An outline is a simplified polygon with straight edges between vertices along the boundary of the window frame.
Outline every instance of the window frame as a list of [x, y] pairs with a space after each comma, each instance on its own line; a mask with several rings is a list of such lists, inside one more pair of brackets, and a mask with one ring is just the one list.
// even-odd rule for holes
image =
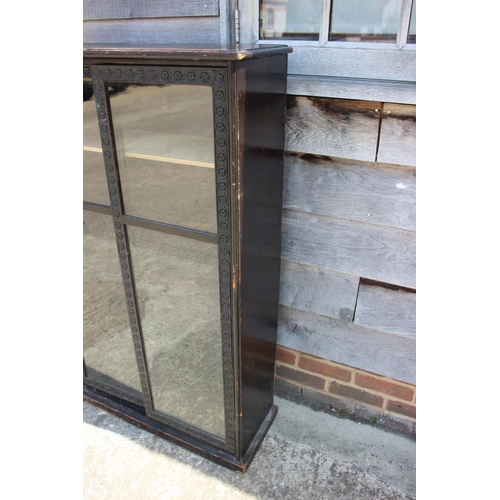
[[259, 27], [260, 7], [260, 0], [239, 0], [240, 43], [249, 44], [273, 44], [282, 43], [294, 48], [292, 53], [288, 55], [289, 93], [304, 95], [311, 95], [413, 104], [416, 100], [416, 44], [406, 44], [406, 38], [410, 23], [413, 0], [402, 0], [398, 33], [396, 43], [328, 41], [329, 20], [330, 10], [334, 0], [323, 0], [319, 37], [319, 41], [285, 40], [261, 40]]

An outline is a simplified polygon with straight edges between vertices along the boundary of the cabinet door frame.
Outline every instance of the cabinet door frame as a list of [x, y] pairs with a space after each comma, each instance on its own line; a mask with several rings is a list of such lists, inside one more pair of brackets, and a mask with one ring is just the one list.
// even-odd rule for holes
[[[235, 175], [230, 166], [233, 162], [231, 154], [231, 134], [230, 91], [229, 72], [227, 67], [144, 64], [106, 64], [84, 60], [83, 77], [92, 79], [104, 164], [110, 199], [110, 208], [85, 202], [84, 209], [108, 213], [112, 216], [117, 246], [117, 258], [120, 263], [124, 288], [127, 299], [129, 319], [146, 417], [188, 436], [234, 455], [239, 456], [239, 422], [237, 418], [239, 403], [237, 392], [239, 346], [237, 322], [237, 299], [234, 285], [238, 271], [238, 244], [234, 241], [237, 230], [237, 197]], [[127, 229], [129, 224], [212, 243], [218, 245], [222, 362], [223, 366], [225, 438], [221, 439], [206, 432], [155, 411], [135, 286]], [[172, 84], [187, 85], [207, 85], [212, 87], [214, 126], [214, 145], [217, 218], [217, 234], [147, 220], [125, 214], [120, 182], [119, 164], [113, 131], [112, 110], [109, 99], [108, 87], [111, 82], [144, 85]], [[90, 385], [89, 380], [84, 378], [84, 382]]]

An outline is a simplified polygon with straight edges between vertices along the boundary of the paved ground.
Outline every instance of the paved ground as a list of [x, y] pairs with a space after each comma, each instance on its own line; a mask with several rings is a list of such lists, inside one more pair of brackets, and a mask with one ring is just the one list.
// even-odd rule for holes
[[275, 397], [279, 410], [276, 419], [246, 474], [231, 471], [137, 428], [87, 404], [84, 405], [84, 500], [127, 500], [200, 499], [275, 499], [394, 500], [415, 498], [415, 440], [370, 426], [316, 412], [306, 407]]

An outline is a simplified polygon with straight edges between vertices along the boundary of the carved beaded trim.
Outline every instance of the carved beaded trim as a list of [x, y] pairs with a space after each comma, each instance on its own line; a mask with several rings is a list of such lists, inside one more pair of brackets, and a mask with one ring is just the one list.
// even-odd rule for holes
[[108, 105], [102, 73], [107, 72], [95, 67], [84, 67], [84, 74], [89, 71], [93, 78], [94, 93], [104, 159], [106, 175], [111, 204], [113, 208], [113, 222], [119, 254], [119, 258], [128, 309], [129, 319], [132, 335], [144, 405], [148, 413], [152, 413], [152, 398], [149, 390], [147, 363], [144, 355], [143, 342], [140, 331], [140, 324], [131, 275], [131, 265], [125, 229], [122, 218], [122, 200], [113, 146]]
[[[231, 218], [229, 168], [229, 139], [227, 73], [225, 69], [177, 67], [83, 65], [83, 74], [87, 77], [91, 75], [93, 79], [96, 105], [102, 144], [116, 236], [120, 252], [120, 259], [126, 296], [129, 301], [129, 316], [146, 411], [151, 416], [181, 431], [233, 453], [236, 452], [236, 430], [235, 375], [233, 359], [234, 345], [232, 326], [231, 280], [232, 276], [230, 225]], [[140, 320], [136, 306], [135, 292], [130, 275], [130, 260], [121, 211], [122, 203], [117, 168], [113, 151], [113, 139], [110, 129], [108, 102], [105, 93], [105, 81], [156, 85], [166, 83], [201, 85], [210, 85], [213, 89], [216, 195], [218, 232], [220, 300], [221, 304], [221, 329], [224, 393], [225, 435], [224, 441], [192, 427], [154, 412], [140, 324]]]

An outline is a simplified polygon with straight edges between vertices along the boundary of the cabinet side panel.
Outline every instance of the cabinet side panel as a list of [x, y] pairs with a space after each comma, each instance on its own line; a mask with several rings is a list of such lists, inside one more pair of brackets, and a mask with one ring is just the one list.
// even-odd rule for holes
[[240, 189], [239, 201], [241, 238], [240, 261], [240, 328], [242, 403], [242, 453], [244, 454], [273, 404], [275, 351], [276, 347], [280, 268], [282, 195], [283, 191], [283, 166], [287, 57], [283, 55], [239, 62], [235, 65], [239, 115], [238, 122], [238, 173]]

